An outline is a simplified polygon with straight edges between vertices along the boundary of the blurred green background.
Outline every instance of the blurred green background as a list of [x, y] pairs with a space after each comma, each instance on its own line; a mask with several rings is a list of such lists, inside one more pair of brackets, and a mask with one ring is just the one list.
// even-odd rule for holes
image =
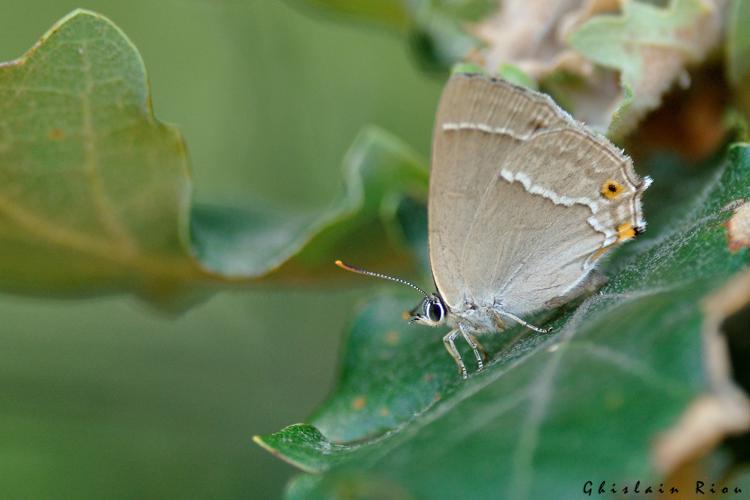
[[[251, 435], [271, 432], [304, 419], [331, 388], [342, 331], [356, 303], [368, 295], [365, 287], [352, 291], [255, 288], [222, 293], [180, 317], [167, 317], [127, 297], [82, 301], [51, 301], [0, 295], [0, 493], [6, 498], [276, 498], [294, 470], [251, 443]], [[60, 17], [80, 6], [105, 14], [126, 32], [143, 55], [150, 76], [155, 112], [161, 120], [177, 124], [185, 134], [192, 160], [197, 200], [231, 205], [268, 204], [282, 208], [312, 209], [325, 206], [339, 189], [341, 158], [361, 127], [372, 122], [393, 132], [428, 157], [433, 112], [442, 80], [421, 74], [400, 34], [374, 26], [328, 16], [289, 0], [227, 0], [97, 1], [80, 3], [57, 0], [0, 1], [0, 61], [19, 57]]]

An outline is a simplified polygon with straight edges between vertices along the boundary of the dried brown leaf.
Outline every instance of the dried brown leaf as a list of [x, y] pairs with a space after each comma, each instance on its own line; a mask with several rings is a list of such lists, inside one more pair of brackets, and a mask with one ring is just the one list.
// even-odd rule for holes
[[689, 85], [686, 69], [689, 65], [702, 61], [718, 43], [725, 23], [727, 0], [674, 0], [664, 9], [633, 0], [563, 0], [555, 3], [545, 0], [505, 0], [495, 13], [471, 28], [472, 33], [486, 44], [486, 48], [470, 56], [471, 61], [481, 65], [489, 72], [495, 72], [504, 64], [513, 64], [537, 80], [579, 119], [615, 139], [621, 139], [631, 132], [648, 112], [660, 106], [662, 97], [676, 82]]
[[750, 202], [745, 202], [734, 210], [734, 215], [728, 220], [726, 224], [728, 240], [728, 244], [730, 251], [735, 252], [741, 249], [750, 247]]
[[744, 391], [733, 381], [726, 338], [721, 331], [723, 321], [750, 304], [750, 269], [733, 279], [706, 299], [703, 306], [704, 312], [703, 337], [705, 364], [710, 386], [707, 393], [692, 403], [675, 426], [661, 435], [655, 443], [654, 460], [656, 467], [665, 475], [673, 472], [683, 465], [704, 455], [727, 437], [745, 432], [750, 428], [750, 403]]

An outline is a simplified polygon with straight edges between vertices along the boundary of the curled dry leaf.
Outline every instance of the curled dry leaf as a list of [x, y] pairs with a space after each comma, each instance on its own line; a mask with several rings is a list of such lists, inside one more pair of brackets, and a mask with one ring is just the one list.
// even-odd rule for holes
[[663, 94], [677, 82], [688, 83], [686, 68], [689, 64], [700, 62], [718, 42], [723, 27], [727, 0], [672, 0], [667, 8], [660, 8], [643, 2], [618, 0], [568, 0], [552, 3], [542, 0], [507, 0], [496, 13], [472, 28], [473, 33], [486, 44], [487, 48], [473, 56], [474, 61], [492, 73], [507, 62], [516, 65], [538, 80], [580, 119], [617, 140], [627, 136], [648, 112], [659, 106]]
[[672, 0], [666, 10], [643, 3], [631, 1], [623, 3], [621, 16], [599, 16], [589, 21], [574, 32], [569, 39], [573, 49], [592, 62], [619, 71], [623, 96], [607, 111], [611, 117], [608, 135], [616, 139], [621, 138], [628, 134], [647, 113], [660, 105], [662, 96], [676, 82], [688, 83], [686, 69], [688, 65], [702, 61], [710, 50], [718, 44], [723, 26], [727, 2], [723, 0]]
[[694, 400], [675, 426], [660, 436], [656, 443], [654, 460], [657, 467], [662, 473], [668, 474], [673, 472], [679, 467], [707, 453], [726, 437], [750, 430], [750, 402], [742, 389], [737, 386], [732, 377], [726, 340], [721, 330], [723, 321], [750, 304], [750, 269], [737, 276], [704, 301], [704, 314], [703, 335], [705, 364], [709, 386], [707, 394]]
[[722, 67], [707, 65], [698, 70], [691, 72], [690, 88], [674, 88], [665, 95], [659, 108], [650, 113], [627, 139], [626, 150], [634, 159], [647, 158], [653, 154], [666, 150], [675, 152], [689, 163], [707, 161], [725, 143], [729, 130], [732, 126], [726, 112], [730, 102], [730, 91], [722, 74]]
[[469, 59], [492, 73], [498, 72], [504, 65], [515, 65], [535, 80], [544, 83], [545, 90], [553, 94], [560, 103], [574, 113], [576, 117], [599, 131], [606, 131], [609, 125], [607, 115], [601, 111], [611, 107], [611, 103], [619, 97], [621, 91], [614, 71], [597, 67], [585, 58], [571, 49], [567, 41], [571, 33], [591, 17], [598, 14], [616, 12], [619, 4], [618, 0], [566, 0], [552, 4], [545, 0], [509, 0], [502, 2], [498, 10], [491, 16], [470, 29], [487, 47], [470, 55]]
[[507, 0], [502, 2], [498, 10], [486, 19], [469, 28], [471, 32], [486, 44], [486, 49], [473, 55], [484, 68], [491, 72], [496, 72], [504, 63], [512, 63], [536, 79], [541, 79], [560, 69], [565, 69], [577, 74], [588, 74], [592, 72], [593, 65], [571, 50], [565, 41], [568, 35], [590, 17], [599, 13], [616, 11], [618, 6], [617, 0], [564, 0], [552, 3], [547, 0]]

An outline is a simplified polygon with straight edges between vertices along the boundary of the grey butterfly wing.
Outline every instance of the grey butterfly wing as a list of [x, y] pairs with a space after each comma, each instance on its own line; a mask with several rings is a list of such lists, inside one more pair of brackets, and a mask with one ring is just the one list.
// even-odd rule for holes
[[632, 236], [644, 223], [641, 216], [640, 195], [647, 185], [635, 172], [629, 159], [605, 139], [588, 131], [544, 95], [484, 76], [458, 74], [451, 77], [443, 93], [435, 124], [429, 203], [429, 229], [430, 261], [438, 291], [451, 309], [460, 310], [468, 303], [479, 305], [499, 304], [505, 311], [521, 316], [542, 308], [549, 300], [563, 296], [583, 280], [598, 256], [611, 246]]

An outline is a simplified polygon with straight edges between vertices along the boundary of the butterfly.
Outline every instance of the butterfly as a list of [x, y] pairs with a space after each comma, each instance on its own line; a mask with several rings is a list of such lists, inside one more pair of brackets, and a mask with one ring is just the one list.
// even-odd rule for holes
[[591, 287], [596, 261], [611, 248], [645, 231], [641, 198], [652, 179], [638, 176], [629, 157], [605, 138], [575, 120], [546, 95], [497, 78], [478, 74], [456, 73], [448, 80], [440, 100], [434, 127], [428, 205], [429, 258], [436, 292], [429, 294], [409, 281], [335, 262], [343, 269], [403, 283], [421, 292], [425, 298], [410, 313], [410, 321], [435, 327], [447, 325], [452, 329], [442, 338], [463, 379], [469, 375], [455, 342], [461, 337], [471, 348], [481, 371], [487, 354], [476, 336], [504, 330], [513, 322], [545, 334], [548, 330], [528, 323], [523, 318], [573, 300]]

